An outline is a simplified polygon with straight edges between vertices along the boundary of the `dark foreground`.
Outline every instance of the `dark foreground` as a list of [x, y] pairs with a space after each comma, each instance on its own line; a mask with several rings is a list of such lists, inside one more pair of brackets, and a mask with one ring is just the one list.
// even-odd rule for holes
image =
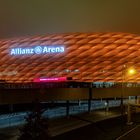
[[[87, 126], [80, 128], [76, 130], [71, 131], [64, 134], [62, 134], [58, 136], [53, 137], [52, 140], [83, 140], [114, 140], [120, 136], [124, 133], [128, 131], [136, 126], [136, 124], [134, 124], [130, 126], [126, 125], [126, 123], [124, 120], [123, 122], [121, 117], [116, 117], [118, 118], [115, 118], [99, 122], [91, 124]], [[127, 140], [129, 140], [128, 138]]]
[[[87, 125], [84, 126], [73, 130], [67, 131], [63, 133], [58, 135], [52, 136], [50, 140], [127, 140], [132, 140], [132, 139], [136, 140], [140, 140], [140, 134], [139, 136], [140, 127], [138, 127], [140, 123], [140, 114], [135, 114], [137, 115], [133, 116], [134, 120], [132, 121], [134, 121], [133, 125], [126, 125], [126, 116], [123, 117], [121, 116], [108, 119], [97, 122], [91, 122], [90, 120], [86, 119], [85, 120], [80, 116], [70, 116], [70, 118], [66, 121], [75, 120], [73, 119], [81, 120], [86, 122], [87, 120]], [[17, 138], [19, 134], [19, 128], [17, 127], [10, 127], [12, 128], [8, 128], [0, 129], [0, 140], [17, 140]], [[129, 131], [133, 129], [133, 128], [137, 128], [131, 132], [124, 136], [119, 139], [116, 138], [118, 138], [122, 135]], [[68, 123], [69, 127], [74, 124], [70, 123]], [[64, 128], [65, 130], [65, 127]]]

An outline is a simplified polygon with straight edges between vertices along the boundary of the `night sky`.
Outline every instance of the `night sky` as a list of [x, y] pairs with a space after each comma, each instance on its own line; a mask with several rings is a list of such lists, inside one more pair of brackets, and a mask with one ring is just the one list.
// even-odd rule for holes
[[36, 35], [55, 33], [83, 32], [126, 32], [140, 34], [140, 0], [0, 0], [0, 38], [5, 38]]

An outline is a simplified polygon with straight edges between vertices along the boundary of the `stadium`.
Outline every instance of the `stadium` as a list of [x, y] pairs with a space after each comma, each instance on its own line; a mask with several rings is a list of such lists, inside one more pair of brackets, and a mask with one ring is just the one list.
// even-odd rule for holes
[[[139, 65], [140, 55], [140, 36], [132, 34], [126, 33], [71, 33], [67, 34], [52, 34], [44, 36], [18, 38], [1, 40], [0, 43], [0, 55], [1, 59], [0, 64], [0, 80], [5, 81], [9, 83], [25, 83], [32, 82], [38, 78], [48, 78], [71, 77], [74, 81], [87, 82], [122, 82], [122, 76], [125, 69], [133, 67], [139, 71], [140, 69]], [[138, 72], [135, 77], [125, 75], [125, 81], [139, 82], [140, 78], [140, 74]]]
[[[104, 107], [106, 101], [110, 100], [114, 103], [118, 106], [123, 103], [123, 98], [128, 99], [131, 95], [133, 99], [137, 99], [140, 93], [139, 94], [140, 82], [139, 84], [140, 76], [140, 63], [139, 65], [140, 57], [140, 36], [127, 33], [68, 33], [66, 34], [50, 34], [42, 36], [7, 39], [0, 41], [0, 58], [1, 56], [0, 65], [0, 105], [10, 105], [10, 110], [13, 105], [21, 110], [22, 107], [27, 109], [31, 103], [37, 99], [41, 102], [46, 103], [48, 107], [52, 102], [56, 106], [66, 105], [67, 110], [67, 114], [69, 114], [69, 102], [80, 105], [81, 101], [88, 105], [86, 110], [90, 111], [92, 107], [95, 108], [95, 103], [97, 107]], [[131, 73], [127, 73], [129, 69]]]

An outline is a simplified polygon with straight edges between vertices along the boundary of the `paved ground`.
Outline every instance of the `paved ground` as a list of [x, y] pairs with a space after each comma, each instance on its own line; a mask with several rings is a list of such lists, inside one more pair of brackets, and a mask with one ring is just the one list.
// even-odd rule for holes
[[52, 140], [84, 140], [115, 140], [120, 136], [127, 132], [128, 131], [132, 129], [137, 125], [135, 124], [134, 124], [130, 126], [126, 125], [126, 121], [122, 122], [122, 118], [120, 117], [116, 117], [118, 118], [114, 118], [98, 122], [94, 123], [91, 124], [80, 128], [75, 130], [70, 131], [60, 135], [58, 135], [52, 138]]
[[8, 127], [10, 128], [6, 128], [0, 129], [0, 140], [17, 140], [18, 134], [19, 136], [19, 127]]
[[140, 140], [140, 134], [139, 136], [140, 130], [140, 125], [138, 125], [132, 129], [129, 131], [128, 131], [116, 139], [117, 140], [133, 140], [131, 139], [136, 140]]
[[52, 136], [54, 136], [62, 134], [69, 131], [74, 130], [81, 127], [89, 125], [93, 123], [97, 122], [111, 118], [117, 117], [120, 116], [120, 110], [119, 112], [118, 108], [113, 108], [112, 110], [111, 108], [109, 112], [107, 112], [104, 110], [99, 110], [93, 111], [89, 113], [84, 113], [77, 115], [70, 116], [69, 118], [65, 118], [61, 119], [63, 118], [58, 119], [50, 120], [50, 131]]
[[[55, 127], [52, 127], [54, 131], [52, 140], [66, 140], [64, 139], [71, 140], [104, 140], [115, 140], [116, 139], [125, 133], [129, 131], [138, 125], [139, 123], [140, 114], [136, 114], [136, 115], [132, 117], [136, 118], [134, 119], [135, 123], [132, 123], [134, 124], [130, 126], [126, 125], [126, 116], [123, 116], [123, 118], [120, 114], [120, 110], [116, 109], [110, 109], [110, 111], [108, 112], [103, 111], [105, 110], [99, 110], [95, 112], [91, 112], [90, 114], [87, 113], [70, 117], [69, 120], [70, 121], [64, 122], [64, 125], [57, 125], [57, 123]], [[75, 125], [74, 121], [79, 122], [79, 124]], [[81, 122], [83, 125], [83, 127], [80, 127]], [[55, 124], [57, 121], [54, 123], [51, 124]], [[75, 120], [73, 119], [77, 119], [77, 121]], [[61, 134], [62, 129], [63, 131]], [[68, 126], [70, 127], [65, 127]]]
[[124, 133], [117, 138], [116, 140], [140, 140], [140, 114], [133, 114], [132, 117], [132, 122], [135, 124], [132, 126], [137, 125], [130, 130], [125, 133]]
[[[89, 114], [90, 113], [82, 113], [84, 114], [70, 116], [69, 118], [65, 118], [51, 119], [49, 122], [50, 134], [51, 132], [52, 138], [50, 139], [55, 140], [100, 140], [104, 139], [105, 140], [114, 140], [126, 132], [137, 126], [136, 125], [135, 122], [133, 125], [129, 126], [126, 125], [126, 118], [121, 116], [120, 115], [120, 110], [115, 108], [112, 109], [110, 109], [108, 113], [104, 110], [100, 110], [94, 111]], [[17, 127], [12, 127], [0, 129], [0, 140], [16, 140], [18, 135], [19, 135], [19, 126]]]

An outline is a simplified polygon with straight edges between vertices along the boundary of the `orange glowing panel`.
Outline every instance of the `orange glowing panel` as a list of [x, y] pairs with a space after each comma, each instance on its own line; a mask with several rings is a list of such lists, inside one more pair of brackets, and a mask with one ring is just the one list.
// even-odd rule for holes
[[[37, 78], [42, 78], [71, 77], [79, 81], [98, 82], [98, 81], [107, 82], [121, 82], [124, 72], [131, 67], [133, 67], [140, 72], [140, 36], [132, 34], [124, 33], [71, 33], [69, 34], [56, 34], [50, 35], [25, 38], [5, 39], [0, 41], [0, 80], [5, 80], [8, 82], [31, 82]], [[140, 76], [139, 72], [138, 72], [133, 76], [127, 77], [123, 80], [128, 81], [139, 82]], [[124, 65], [126, 66], [124, 71]]]

